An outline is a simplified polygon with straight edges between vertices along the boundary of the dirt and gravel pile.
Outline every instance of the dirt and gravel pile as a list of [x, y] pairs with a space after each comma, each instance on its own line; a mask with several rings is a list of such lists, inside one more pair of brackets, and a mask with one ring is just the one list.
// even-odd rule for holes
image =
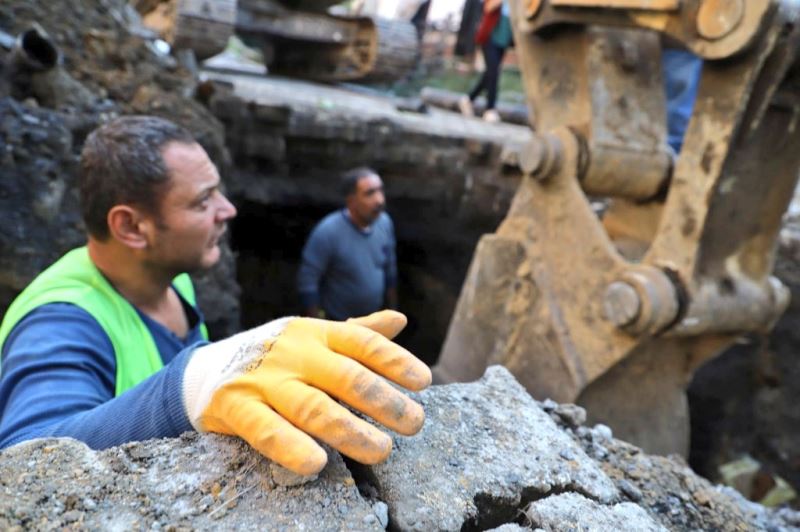
[[71, 439], [44, 439], [23, 443], [0, 452], [0, 528], [5, 530], [108, 529], [170, 530], [201, 529], [326, 530], [486, 530], [495, 527], [505, 531], [538, 529], [551, 530], [800, 530], [800, 512], [770, 510], [748, 502], [731, 490], [710, 485], [677, 459], [648, 456], [636, 448], [614, 439], [606, 426], [584, 427], [585, 413], [578, 406], [535, 402], [504, 368], [494, 366], [476, 383], [436, 386], [415, 396], [424, 406], [428, 418], [421, 433], [413, 437], [395, 437], [394, 451], [386, 463], [373, 467], [355, 465], [331, 450], [329, 464], [318, 477], [299, 478], [255, 453], [237, 438], [188, 433], [177, 439], [151, 440], [95, 452]]
[[[681, 457], [674, 455], [667, 457], [646, 454], [639, 448], [611, 437], [611, 430], [603, 425], [570, 427], [568, 423], [565, 428], [570, 431], [587, 454], [599, 463], [600, 468], [616, 485], [628, 501], [638, 504], [669, 530], [791, 530], [800, 529], [800, 513], [786, 509], [772, 510], [748, 501], [734, 489], [713, 484], [694, 473]], [[546, 410], [554, 405], [543, 404]], [[556, 413], [560, 406], [554, 406]]]
[[[191, 98], [195, 85], [194, 74], [179, 65], [173, 57], [158, 53], [152, 41], [152, 35], [140, 26], [136, 13], [125, 0], [81, 0], [73, 2], [58, 2], [10, 0], [0, 5], [0, 29], [11, 35], [16, 36], [37, 25], [46, 32], [63, 55], [63, 69], [86, 91], [80, 99], [75, 95], [61, 97], [74, 105], [82, 103], [86, 108], [73, 109], [93, 111], [100, 107], [111, 107], [112, 111], [123, 113], [153, 114], [165, 116], [190, 128], [206, 148], [212, 150], [212, 157], [221, 160], [224, 149], [223, 132], [218, 123], [202, 105]], [[19, 99], [38, 95], [15, 92], [12, 87], [12, 94]], [[72, 110], [55, 105], [59, 110], [68, 112]]]
[[[800, 189], [798, 189], [789, 208], [778, 240], [774, 274], [792, 291], [789, 307], [769, 335], [752, 335], [699, 370], [689, 391], [692, 420], [693, 444], [691, 465], [699, 474], [714, 479], [720, 478], [720, 466], [748, 455], [761, 464], [750, 494], [757, 501], [774, 485], [773, 476], [781, 477], [800, 493], [800, 410], [797, 406], [800, 402], [800, 330], [797, 323], [800, 318]], [[789, 503], [800, 510], [800, 498]]]
[[[98, 125], [121, 114], [147, 114], [164, 116], [189, 128], [224, 173], [229, 164], [221, 123], [201, 104], [192, 98], [196, 84], [192, 73], [179, 65], [173, 57], [157, 53], [150, 36], [138, 25], [137, 16], [124, 0], [79, 0], [72, 2], [10, 0], [0, 3], [0, 190], [0, 211], [4, 212], [0, 242], [0, 313], [35, 274], [71, 248], [84, 243], [83, 228], [79, 217], [75, 183], [78, 157], [85, 137]], [[226, 248], [225, 258], [216, 269], [199, 278], [201, 304], [214, 334], [222, 335], [234, 332], [238, 326], [238, 295], [232, 255]], [[14, 47], [14, 37], [27, 34], [25, 53]]]

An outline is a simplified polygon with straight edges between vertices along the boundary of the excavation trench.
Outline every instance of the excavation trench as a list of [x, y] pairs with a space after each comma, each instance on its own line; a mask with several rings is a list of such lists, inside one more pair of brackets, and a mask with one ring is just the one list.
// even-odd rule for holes
[[[241, 295], [242, 326], [250, 327], [281, 316], [302, 314], [303, 310], [296, 291], [296, 277], [305, 240], [316, 223], [328, 213], [340, 207], [334, 204], [265, 207], [248, 201], [239, 202], [237, 219], [232, 225], [230, 244], [236, 255], [237, 281], [244, 289]], [[427, 363], [434, 364], [441, 345], [468, 266], [471, 253], [468, 236], [462, 234], [460, 240], [449, 242], [439, 228], [441, 223], [424, 228], [415, 220], [413, 202], [394, 201], [390, 200], [390, 213], [395, 221], [397, 239], [399, 308], [407, 315], [410, 322], [398, 340]]]
[[[0, 30], [16, 36], [37, 22], [52, 35], [64, 55], [63, 100], [53, 104], [26, 85], [0, 81], [0, 210], [3, 214], [3, 229], [0, 233], [0, 313], [33, 276], [71, 248], [85, 242], [77, 204], [77, 161], [86, 134], [113, 114], [157, 114], [171, 118], [190, 128], [220, 168], [228, 193], [240, 212], [228, 235], [231, 250], [216, 271], [197, 279], [199, 298], [213, 335], [217, 338], [276, 317], [301, 311], [294, 284], [302, 246], [315, 222], [342, 204], [335, 183], [338, 173], [356, 166], [371, 165], [385, 178], [388, 210], [395, 222], [398, 247], [400, 309], [409, 315], [409, 327], [398, 340], [430, 364], [435, 362], [479, 235], [493, 231], [505, 214], [518, 181], [499, 172], [501, 145], [529, 134], [524, 127], [485, 124], [434, 110], [428, 115], [398, 111], [389, 100], [361, 97], [339, 88], [269, 78], [249, 79], [239, 87], [224, 79], [203, 86], [203, 102], [185, 97], [196, 92], [195, 79], [172, 58], [155, 56], [142, 40], [125, 29], [125, 1], [113, 0], [60, 3], [11, 0], [0, 5]], [[800, 353], [796, 322], [800, 314], [799, 231], [788, 230], [781, 241], [776, 273], [794, 290], [794, 302], [762, 350], [757, 343], [738, 346], [700, 370], [690, 391], [694, 434], [691, 464], [699, 471], [714, 479], [718, 465], [748, 451], [770, 472], [776, 472], [800, 488], [800, 419], [796, 406], [800, 400]], [[0, 64], [9, 57], [0, 47]]]

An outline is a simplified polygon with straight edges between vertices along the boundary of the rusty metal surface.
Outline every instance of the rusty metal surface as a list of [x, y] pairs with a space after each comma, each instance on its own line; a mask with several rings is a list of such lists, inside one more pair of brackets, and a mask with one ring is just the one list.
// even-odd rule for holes
[[611, 30], [603, 28], [590, 28], [586, 31], [588, 40], [584, 59], [584, 74], [588, 80], [588, 96], [591, 107], [590, 126], [587, 137], [589, 158], [586, 172], [581, 177], [584, 190], [589, 195], [623, 197], [636, 200], [646, 200], [655, 197], [665, 185], [671, 170], [672, 158], [666, 146], [665, 105], [660, 65], [660, 41], [655, 33], [638, 30]]
[[240, 5], [235, 30], [248, 44], [263, 49], [270, 71], [291, 77], [328, 81], [346, 81], [359, 80], [382, 81], [400, 79], [412, 69], [417, 61], [419, 44], [415, 27], [410, 22], [368, 17], [338, 16], [325, 13], [307, 12], [288, 9], [270, 0], [247, 0]]
[[236, 16], [237, 0], [222, 0], [211, 2], [200, 0], [177, 0], [176, 19], [173, 30], [168, 30], [169, 35], [168, 39], [176, 49], [190, 49], [194, 51], [198, 59], [205, 59], [223, 51], [234, 31]]
[[619, 9], [637, 9], [659, 11], [667, 11], [677, 9], [680, 5], [680, 0], [550, 0], [551, 5], [558, 6], [585, 7], [593, 7]]
[[737, 27], [742, 21], [744, 14], [744, 8], [745, 0], [705, 0], [701, 5], [697, 14], [697, 32], [705, 39], [713, 40], [721, 38], [727, 35]]
[[[769, 329], [788, 303], [788, 291], [771, 275], [775, 238], [800, 170], [800, 69], [797, 65], [800, 10], [794, 2], [685, 1], [678, 10], [643, 18], [639, 12], [593, 7], [562, 7], [568, 2], [520, 0], [512, 3], [515, 37], [529, 104], [536, 110], [533, 127], [538, 133], [515, 155], [524, 178], [504, 223], [478, 247], [435, 373], [443, 380], [466, 380], [478, 376], [487, 363], [504, 363], [536, 397], [578, 402], [589, 407], [590, 416], [615, 428], [615, 432], [652, 452], [685, 452], [688, 439], [685, 387], [695, 368], [745, 333]], [[680, 156], [674, 159], [667, 148], [658, 38], [653, 34], [595, 26], [619, 26], [623, 18], [627, 25], [656, 29], [708, 57], [728, 58], [705, 63], [695, 108]], [[589, 196], [608, 197], [603, 220], [594, 213]]]
[[325, 14], [309, 13], [284, 10], [265, 12], [248, 11], [241, 9], [238, 15], [236, 25], [237, 32], [251, 38], [257, 37], [264, 38], [276, 38], [291, 39], [302, 42], [342, 45], [354, 40], [357, 36], [360, 23], [365, 20], [369, 23], [369, 18], [349, 18], [329, 16]]
[[[634, 9], [591, 7], [583, 7], [551, 0], [543, 0], [532, 15], [528, 15], [531, 10], [524, 6], [516, 20], [515, 29], [523, 33], [536, 33], [553, 26], [593, 24], [608, 27], [626, 27], [645, 28], [660, 32], [674, 41], [681, 43], [699, 56], [709, 59], [717, 59], [731, 56], [741, 52], [749, 47], [770, 22], [771, 14], [779, 3], [775, 0], [748, 0], [741, 3], [741, 14], [737, 16], [736, 2], [731, 2], [732, 7], [727, 8], [731, 14], [727, 17], [715, 18], [716, 12], [703, 8], [704, 0], [683, 0], [677, 10]], [[698, 33], [698, 28], [703, 28], [711, 37]], [[728, 2], [718, 2], [727, 6]]]
[[269, 71], [286, 76], [326, 81], [352, 81], [356, 80], [389, 81], [403, 78], [417, 63], [419, 43], [416, 29], [410, 22], [369, 17], [336, 16], [326, 12], [331, 0], [220, 0], [212, 2], [201, 0], [178, 0], [177, 13], [174, 23], [174, 47], [192, 49], [201, 60], [223, 51], [230, 36], [235, 33], [249, 45], [262, 51]]
[[[560, 401], [574, 401], [582, 389], [625, 356], [637, 341], [603, 318], [603, 295], [607, 286], [621, 274], [625, 264], [602, 229], [577, 179], [580, 148], [576, 136], [564, 127], [553, 132], [562, 145], [562, 165], [545, 179], [524, 178], [507, 216], [495, 234], [508, 248], [521, 250], [521, 258], [494, 265], [495, 276], [506, 289], [504, 293], [488, 279], [479, 288], [470, 280], [495, 262], [491, 246], [479, 247], [463, 290], [474, 295], [460, 298], [437, 368], [437, 373], [451, 380], [468, 380], [483, 363], [503, 363], [538, 398], [551, 397]], [[472, 322], [470, 317], [489, 300], [504, 299], [502, 314], [503, 324], [502, 331]], [[465, 331], [468, 337], [478, 334], [491, 337], [492, 350], [484, 351], [486, 341], [463, 341]], [[591, 268], [593, 276], [586, 276], [586, 268]]]

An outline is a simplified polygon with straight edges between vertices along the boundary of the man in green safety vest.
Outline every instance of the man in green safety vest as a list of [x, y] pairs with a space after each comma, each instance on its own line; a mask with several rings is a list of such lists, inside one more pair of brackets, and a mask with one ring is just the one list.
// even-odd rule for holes
[[286, 317], [210, 344], [188, 273], [213, 266], [220, 258], [219, 242], [236, 210], [220, 190], [220, 175], [204, 150], [185, 129], [156, 117], [133, 116], [118, 118], [97, 129], [86, 140], [81, 157], [80, 196], [83, 217], [88, 234], [87, 245], [69, 252], [41, 274], [14, 301], [0, 324], [0, 448], [36, 437], [70, 436], [98, 449], [147, 438], [175, 436], [190, 429], [240, 436], [264, 455], [300, 474], [314, 474], [324, 467], [328, 456], [315, 440], [320, 440], [350, 457], [369, 465], [386, 459], [391, 448], [391, 437], [342, 407], [340, 400], [400, 434], [415, 434], [425, 418], [421, 407], [386, 381], [417, 391], [430, 384], [430, 369], [391, 340], [405, 325], [405, 316], [389, 310], [343, 322]]

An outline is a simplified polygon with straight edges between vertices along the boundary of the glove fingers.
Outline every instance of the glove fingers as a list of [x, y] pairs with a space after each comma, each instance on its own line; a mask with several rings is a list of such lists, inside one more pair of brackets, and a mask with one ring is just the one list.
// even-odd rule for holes
[[423, 389], [430, 385], [432, 379], [430, 368], [405, 349], [378, 333], [368, 328], [352, 322], [328, 322], [327, 344], [330, 349], [347, 357], [355, 360], [383, 376], [408, 389], [418, 391]]
[[333, 396], [392, 430], [404, 435], [415, 435], [423, 426], [425, 415], [421, 406], [382, 378], [350, 358], [329, 351], [318, 357], [315, 365], [305, 376], [306, 382], [310, 385], [322, 390]]
[[284, 381], [277, 389], [271, 390], [270, 404], [275, 410], [302, 430], [318, 438], [343, 454], [364, 464], [376, 464], [386, 459], [391, 451], [392, 442], [390, 437], [370, 424], [354, 415], [323, 392], [298, 381]]
[[365, 316], [347, 319], [347, 323], [354, 323], [361, 325], [379, 333], [390, 340], [397, 336], [403, 330], [407, 324], [407, 319], [405, 315], [399, 312], [391, 310], [382, 310]]
[[213, 398], [206, 412], [215, 412], [215, 416], [203, 416], [203, 427], [209, 426], [208, 430], [213, 430], [212, 426], [219, 423], [206, 423], [204, 418], [211, 417], [224, 420], [224, 424], [228, 430], [218, 431], [223, 433], [237, 435], [246, 441], [263, 455], [296, 473], [304, 476], [319, 473], [327, 463], [327, 453], [310, 437], [299, 430], [277, 413], [257, 399], [249, 398], [243, 399], [231, 390], [220, 390]]

